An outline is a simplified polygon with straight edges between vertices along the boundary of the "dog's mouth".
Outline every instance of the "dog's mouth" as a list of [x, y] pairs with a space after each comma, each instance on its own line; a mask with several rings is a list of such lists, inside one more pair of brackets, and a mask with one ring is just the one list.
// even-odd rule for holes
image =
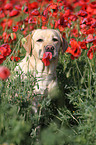
[[49, 66], [50, 65], [50, 61], [52, 58], [52, 53], [50, 52], [45, 52], [43, 55], [43, 56], [42, 60], [45, 66]]

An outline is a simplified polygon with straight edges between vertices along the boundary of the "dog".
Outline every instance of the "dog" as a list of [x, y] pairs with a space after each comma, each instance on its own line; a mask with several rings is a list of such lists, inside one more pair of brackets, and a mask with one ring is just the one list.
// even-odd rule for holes
[[[36, 84], [35, 88], [35, 92], [38, 93], [47, 95], [53, 92], [54, 88], [56, 88], [58, 87], [57, 82], [56, 69], [58, 62], [58, 58], [60, 50], [61, 47], [62, 54], [65, 52], [68, 46], [68, 45], [67, 41], [63, 38], [61, 34], [58, 30], [50, 29], [37, 29], [30, 32], [32, 33], [28, 35], [22, 40], [24, 40], [23, 44], [22, 44], [26, 51], [26, 55], [24, 59], [20, 62], [16, 68], [16, 72], [17, 71], [21, 68], [21, 69], [25, 74], [29, 71], [36, 77], [38, 82], [39, 88], [39, 90]], [[49, 54], [47, 55], [51, 54], [50, 59], [51, 60], [46, 59], [46, 57], [45, 56], [46, 61], [48, 60], [50, 64], [47, 66], [45, 65], [43, 61], [42, 61], [45, 53]]]

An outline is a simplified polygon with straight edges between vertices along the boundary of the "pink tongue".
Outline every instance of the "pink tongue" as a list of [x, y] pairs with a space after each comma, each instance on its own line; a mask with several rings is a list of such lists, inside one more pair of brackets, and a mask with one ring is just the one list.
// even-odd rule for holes
[[46, 66], [50, 65], [50, 61], [49, 61], [52, 57], [52, 53], [50, 52], [45, 52], [43, 55], [43, 56], [42, 60], [45, 66]]

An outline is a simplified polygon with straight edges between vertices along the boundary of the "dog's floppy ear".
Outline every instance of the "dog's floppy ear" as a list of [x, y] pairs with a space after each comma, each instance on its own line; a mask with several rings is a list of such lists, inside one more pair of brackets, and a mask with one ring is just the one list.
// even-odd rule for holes
[[63, 39], [63, 37], [59, 31], [58, 30], [54, 30], [59, 34], [59, 36], [61, 40], [62, 53], [63, 55], [64, 53], [67, 49], [68, 47], [68, 43], [65, 39], [64, 37]]
[[31, 34], [28, 35], [24, 38], [22, 40], [22, 44], [26, 51], [30, 54], [31, 50]]
[[61, 41], [62, 49], [62, 53], [63, 55], [65, 51], [66, 51], [68, 47], [68, 43], [61, 35]]
[[30, 54], [32, 45], [32, 38], [35, 30], [33, 30], [31, 34], [27, 35], [26, 37], [22, 39], [22, 44], [25, 49], [28, 53], [29, 54]]

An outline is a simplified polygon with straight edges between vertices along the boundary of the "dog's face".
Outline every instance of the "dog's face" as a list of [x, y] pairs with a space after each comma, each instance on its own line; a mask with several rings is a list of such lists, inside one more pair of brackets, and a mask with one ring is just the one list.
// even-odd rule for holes
[[33, 55], [37, 58], [42, 59], [44, 53], [47, 52], [51, 52], [52, 54], [52, 58], [56, 58], [58, 55], [58, 53], [60, 49], [61, 46], [62, 48], [62, 49], [63, 54], [66, 50], [68, 46], [68, 45], [67, 41], [63, 38], [58, 30], [50, 29], [39, 29], [32, 31], [32, 34], [30, 34], [27, 36], [26, 37], [26, 41], [24, 45], [23, 45], [27, 52], [30, 54], [31, 50], [32, 47], [32, 55]]

